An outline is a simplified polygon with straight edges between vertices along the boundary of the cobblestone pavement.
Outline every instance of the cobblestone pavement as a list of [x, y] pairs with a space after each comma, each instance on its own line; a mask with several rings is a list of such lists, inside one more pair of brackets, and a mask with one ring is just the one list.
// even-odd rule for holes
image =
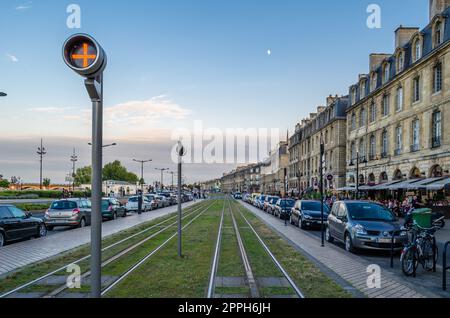
[[[81, 246], [90, 242], [91, 228], [87, 227], [82, 229], [76, 229], [68, 231], [58, 232], [43, 238], [29, 240], [5, 246], [0, 249], [0, 276], [7, 274], [20, 268], [55, 256], [59, 254]], [[176, 206], [165, 208], [141, 214], [133, 214], [125, 218], [120, 218], [115, 221], [111, 221], [103, 223], [102, 230], [102, 237], [106, 237], [119, 232], [138, 225], [175, 212], [177, 208]], [[185, 203], [182, 207], [186, 208], [201, 201]]]
[[[296, 227], [290, 225], [286, 227], [284, 222], [246, 203], [241, 203], [248, 209], [264, 222], [287, 239], [311, 258], [336, 274], [369, 298], [423, 298], [428, 297], [433, 298], [446, 297], [450, 297], [450, 292], [442, 292], [440, 279], [441, 275], [441, 268], [438, 268], [438, 273], [424, 273], [419, 268], [417, 278], [408, 278], [401, 273], [399, 261], [399, 256], [396, 256], [396, 262], [393, 270], [390, 269], [390, 257], [385, 253], [369, 253], [363, 252], [359, 255], [355, 255], [347, 252], [338, 244], [326, 244], [325, 248], [320, 247], [320, 232], [303, 231]], [[368, 268], [371, 265], [378, 265], [382, 268], [381, 275], [381, 288], [372, 289], [368, 288], [367, 281], [369, 277]]]

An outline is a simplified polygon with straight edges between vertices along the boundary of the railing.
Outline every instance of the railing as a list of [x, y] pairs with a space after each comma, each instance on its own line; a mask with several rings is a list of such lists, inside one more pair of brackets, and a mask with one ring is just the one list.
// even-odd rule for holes
[[382, 154], [381, 152], [381, 157], [382, 159], [386, 159], [388, 156], [387, 152], [383, 152]]
[[446, 291], [447, 291], [447, 271], [450, 270], [450, 266], [447, 266], [447, 251], [450, 244], [450, 241], [445, 244], [443, 255], [443, 290]]
[[402, 149], [396, 149], [395, 152], [395, 156], [398, 156], [402, 154]]

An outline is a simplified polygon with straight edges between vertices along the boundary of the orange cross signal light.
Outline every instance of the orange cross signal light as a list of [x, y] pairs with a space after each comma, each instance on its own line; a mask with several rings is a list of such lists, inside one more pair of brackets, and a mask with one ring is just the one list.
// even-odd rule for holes
[[90, 62], [90, 60], [94, 60], [98, 57], [97, 56], [96, 54], [89, 54], [89, 44], [87, 43], [83, 43], [82, 48], [83, 46], [83, 53], [81, 54], [72, 54], [72, 58], [74, 61], [79, 60], [83, 60], [83, 67], [86, 68], [89, 66]]

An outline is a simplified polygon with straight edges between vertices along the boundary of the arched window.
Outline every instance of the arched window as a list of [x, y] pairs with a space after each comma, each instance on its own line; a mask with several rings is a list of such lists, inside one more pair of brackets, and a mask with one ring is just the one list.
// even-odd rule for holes
[[434, 165], [430, 170], [430, 177], [433, 178], [438, 178], [443, 177], [443, 170], [441, 166], [437, 165]]
[[414, 40], [413, 51], [413, 62], [415, 62], [419, 60], [422, 56], [422, 42], [420, 38], [416, 38], [415, 42]]
[[366, 153], [366, 146], [364, 138], [361, 138], [359, 142], [358, 158], [357, 158], [360, 162], [365, 161]]
[[403, 172], [402, 174], [401, 170], [397, 169], [394, 174], [393, 179], [394, 181], [399, 180], [403, 180]]
[[372, 123], [376, 121], [377, 115], [377, 109], [374, 101], [373, 100], [370, 106], [370, 123]]
[[399, 86], [396, 91], [396, 111], [399, 112], [403, 110], [403, 87]]
[[439, 111], [434, 111], [432, 115], [432, 148], [437, 148], [441, 146], [442, 140], [442, 113]]
[[410, 175], [410, 179], [420, 179], [422, 176], [420, 169], [419, 169], [416, 167], [415, 167], [411, 170]]
[[370, 83], [370, 90], [372, 93], [375, 89], [376, 91], [377, 85], [377, 75], [374, 71], [371, 76]]
[[364, 127], [366, 123], [366, 111], [364, 107], [363, 107], [360, 112], [360, 127]]
[[395, 155], [399, 155], [402, 153], [403, 147], [403, 131], [402, 126], [397, 126], [396, 131], [395, 137], [396, 143]]
[[351, 90], [352, 102], [351, 100], [352, 104], [352, 105], [356, 103], [357, 101], [357, 92], [356, 87], [353, 87]]
[[434, 48], [438, 46], [442, 43], [442, 23], [440, 19], [438, 19], [434, 25], [433, 39], [434, 47]]
[[366, 81], [365, 79], [360, 82], [360, 97], [361, 99], [365, 98], [366, 94]]
[[380, 184], [387, 183], [388, 181], [388, 176], [386, 172], [382, 172], [380, 176]]

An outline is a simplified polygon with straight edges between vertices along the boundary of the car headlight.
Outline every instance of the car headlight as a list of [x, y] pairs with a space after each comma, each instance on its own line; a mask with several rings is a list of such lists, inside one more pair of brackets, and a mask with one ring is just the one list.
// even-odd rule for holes
[[304, 216], [304, 220], [305, 219], [309, 220], [313, 218], [309, 215], [305, 214]]
[[354, 227], [354, 230], [357, 235], [358, 234], [363, 235], [367, 235], [367, 231], [366, 230], [362, 225], [359, 224]]

